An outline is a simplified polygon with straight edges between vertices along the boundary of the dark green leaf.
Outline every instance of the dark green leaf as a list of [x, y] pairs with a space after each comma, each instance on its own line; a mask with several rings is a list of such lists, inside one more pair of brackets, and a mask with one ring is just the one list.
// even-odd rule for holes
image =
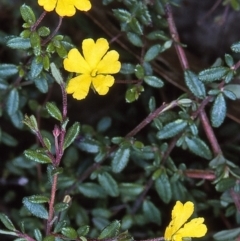
[[27, 39], [20, 37], [14, 37], [7, 41], [7, 45], [9, 48], [16, 49], [20, 49], [25, 50], [30, 48], [31, 46], [30, 40], [28, 39]]
[[11, 221], [8, 217], [9, 216], [4, 215], [6, 214], [0, 213], [0, 219], [2, 223], [8, 230], [15, 231], [16, 229]]
[[119, 184], [119, 189], [122, 196], [126, 197], [133, 196], [135, 197], [140, 194], [143, 190], [144, 189], [142, 185], [135, 183], [123, 183]]
[[130, 27], [133, 31], [134, 32], [139, 35], [142, 35], [143, 33], [143, 29], [141, 25], [137, 19], [136, 18], [132, 18], [130, 22], [128, 23]]
[[212, 154], [209, 148], [206, 144], [206, 143], [201, 140], [200, 138], [194, 136], [192, 137], [186, 137], [185, 139], [188, 149], [195, 154], [208, 160], [210, 160], [212, 158]]
[[220, 93], [216, 98], [214, 101], [211, 111], [211, 120], [213, 127], [219, 127], [223, 122], [226, 116], [226, 111], [227, 111], [225, 99], [222, 93]]
[[[56, 241], [55, 237], [53, 235], [49, 235], [47, 236], [42, 240], [45, 241]], [[62, 241], [61, 239], [60, 241]]]
[[31, 64], [31, 68], [29, 74], [31, 79], [34, 79], [39, 76], [43, 69], [43, 65], [42, 62], [38, 63], [37, 58], [34, 58]]
[[197, 97], [201, 99], [205, 97], [206, 96], [206, 92], [204, 84], [199, 80], [197, 75], [193, 72], [189, 70], [185, 70], [184, 72], [184, 76], [185, 82], [191, 92]]
[[43, 93], [47, 93], [48, 91], [48, 83], [46, 78], [41, 74], [40, 75], [33, 79], [33, 80], [35, 84], [35, 85], [40, 92]]
[[225, 96], [230, 99], [232, 100], [236, 100], [237, 98], [235, 94], [233, 94], [235, 93], [226, 89], [224, 89], [223, 92], [224, 96]]
[[110, 127], [112, 123], [112, 119], [108, 116], [104, 117], [101, 119], [100, 120], [97, 124], [97, 131], [100, 132], [105, 132]]
[[65, 149], [69, 146], [71, 145], [78, 135], [80, 131], [80, 124], [77, 122], [75, 122], [67, 131], [64, 141], [64, 143], [63, 148]]
[[35, 23], [36, 19], [34, 13], [30, 7], [24, 4], [20, 7], [20, 12], [22, 17], [24, 21], [32, 25], [33, 24]]
[[150, 86], [155, 88], [159, 88], [163, 87], [164, 84], [162, 80], [159, 78], [155, 76], [145, 76], [143, 79], [145, 83], [146, 83]]
[[132, 16], [130, 12], [124, 9], [114, 9], [113, 12], [114, 16], [121, 22], [123, 23], [127, 23], [131, 20]]
[[233, 70], [229, 70], [226, 75], [225, 74], [224, 80], [226, 84], [232, 81], [232, 80], [234, 76], [234, 71]]
[[166, 33], [160, 30], [155, 30], [157, 31], [150, 32], [146, 37], [151, 40], [159, 40], [157, 39], [165, 41], [169, 40], [169, 38], [166, 34]]
[[141, 37], [140, 39], [139, 35], [136, 34], [131, 32], [128, 32], [127, 35], [128, 40], [134, 45], [138, 47], [143, 47], [143, 43]]
[[232, 92], [233, 92], [237, 99], [240, 99], [240, 85], [236, 84], [228, 84], [230, 85], [225, 85], [224, 88], [224, 90], [228, 90]]
[[118, 235], [120, 227], [121, 227], [121, 225], [119, 221], [115, 220], [106, 227], [103, 230], [98, 237], [98, 239], [103, 239], [115, 237]]
[[172, 192], [171, 187], [168, 176], [167, 177], [166, 173], [162, 172], [162, 173], [155, 181], [155, 188], [159, 196], [162, 200], [165, 203], [169, 203], [171, 200], [172, 196]]
[[117, 183], [112, 177], [109, 173], [106, 172], [98, 174], [98, 181], [102, 187], [106, 192], [109, 196], [116, 197], [119, 195], [119, 191]]
[[234, 186], [236, 183], [236, 179], [234, 178], [228, 177], [230, 178], [224, 178], [219, 181], [216, 185], [216, 190], [220, 192], [223, 192], [233, 187], [234, 187]]
[[77, 232], [76, 230], [71, 227], [63, 227], [61, 231], [62, 234], [67, 237], [72, 239], [76, 239], [78, 237]]
[[126, 166], [129, 160], [130, 154], [130, 148], [123, 146], [121, 146], [117, 151], [114, 156], [114, 157], [112, 161], [112, 171], [116, 173], [120, 173]]
[[160, 52], [161, 52], [162, 48], [160, 44], [155, 44], [157, 45], [154, 45], [148, 49], [144, 57], [144, 61], [150, 61], [157, 57]]
[[160, 131], [157, 132], [157, 138], [160, 139], [165, 139], [170, 138], [174, 136], [175, 136], [180, 133], [186, 128], [188, 124], [187, 121], [180, 119], [174, 121], [169, 123], [163, 127]]
[[236, 239], [240, 234], [240, 228], [237, 228], [233, 229], [225, 230], [215, 233], [213, 236], [214, 239], [220, 241], [232, 240], [236, 240]]
[[90, 227], [89, 225], [85, 225], [80, 227], [77, 229], [78, 236], [85, 236], [89, 233]]
[[45, 37], [49, 35], [50, 33], [50, 29], [47, 27], [44, 26], [40, 27], [37, 31], [39, 35], [40, 36]]
[[55, 204], [54, 209], [54, 211], [58, 213], [61, 212], [62, 212], [69, 208], [69, 204], [67, 203], [62, 202], [60, 203]]
[[42, 241], [42, 236], [41, 231], [37, 228], [35, 229], [34, 230], [34, 236], [37, 241]]
[[106, 196], [106, 194], [104, 190], [100, 185], [93, 183], [83, 183], [79, 185], [79, 188], [78, 186], [80, 192], [85, 196], [91, 198], [105, 198]]
[[199, 79], [202, 81], [207, 83], [212, 82], [217, 80], [221, 80], [226, 74], [229, 69], [230, 68], [220, 66], [218, 67], [214, 67], [204, 70], [199, 73]]
[[149, 222], [152, 222], [158, 224], [156, 225], [161, 225], [161, 214], [159, 210], [151, 201], [147, 200], [146, 199], [143, 203], [143, 213], [145, 217], [146, 217]]
[[125, 74], [133, 74], [135, 69], [135, 65], [128, 63], [122, 63], [121, 66], [120, 73]]
[[63, 79], [59, 70], [56, 66], [55, 63], [51, 63], [50, 65], [52, 74], [56, 82], [61, 85], [62, 83], [63, 85]]
[[17, 90], [17, 88], [16, 90], [15, 88], [11, 90], [8, 95], [6, 101], [6, 105], [7, 113], [10, 115], [12, 115], [17, 112], [17, 111], [19, 107], [19, 94]]
[[234, 61], [232, 56], [228, 54], [225, 54], [224, 59], [225, 57], [225, 61], [228, 66], [228, 67], [232, 67], [234, 65]]
[[55, 103], [51, 102], [47, 102], [46, 107], [48, 113], [54, 118], [60, 121], [61, 123], [62, 119], [62, 115], [60, 111], [56, 105]]
[[2, 78], [6, 78], [11, 76], [17, 73], [18, 73], [18, 69], [16, 65], [10, 64], [0, 64], [0, 77]]
[[18, 111], [11, 115], [10, 118], [13, 124], [16, 128], [22, 129], [23, 127], [23, 120], [24, 118], [22, 113], [19, 109]]
[[52, 162], [50, 158], [45, 154], [37, 151], [35, 150], [28, 150], [24, 151], [24, 153], [27, 158], [36, 162], [45, 164], [50, 163]]
[[44, 206], [40, 204], [30, 202], [29, 199], [30, 198], [24, 197], [23, 199], [23, 203], [24, 205], [31, 214], [37, 217], [44, 219], [48, 219], [48, 213]]
[[1, 142], [8, 146], [12, 146], [13, 147], [17, 145], [18, 143], [18, 141], [10, 135], [7, 133], [3, 131], [2, 130], [0, 141], [1, 139]]
[[86, 139], [83, 140], [78, 143], [77, 144], [77, 145], [80, 149], [89, 153], [98, 153], [99, 151], [99, 144], [100, 146], [99, 142], [95, 141], [97, 140], [91, 139], [86, 138]]

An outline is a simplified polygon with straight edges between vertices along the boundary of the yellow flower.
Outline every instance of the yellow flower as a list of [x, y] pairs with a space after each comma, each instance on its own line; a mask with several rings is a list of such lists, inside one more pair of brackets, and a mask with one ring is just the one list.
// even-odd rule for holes
[[114, 78], [111, 74], [119, 72], [121, 65], [119, 61], [118, 62], [119, 54], [114, 50], [107, 52], [109, 45], [106, 39], [100, 38], [95, 43], [93, 39], [85, 39], [82, 44], [83, 55], [75, 48], [70, 50], [67, 57], [63, 62], [65, 70], [79, 74], [79, 75], [69, 80], [66, 90], [68, 94], [73, 94], [74, 98], [79, 100], [84, 99], [87, 95], [91, 86], [99, 95], [105, 95], [114, 82]]
[[204, 218], [195, 218], [190, 221], [190, 222], [186, 223], [189, 218], [192, 214], [194, 210], [194, 205], [193, 203], [189, 201], [184, 204], [183, 204], [179, 201], [177, 201], [172, 211], [172, 219], [169, 225], [166, 229], [165, 231], [164, 238], [166, 241], [182, 241], [182, 238], [201, 237], [205, 235], [207, 231], [207, 228], [205, 224], [203, 224], [204, 220]]
[[90, 0], [38, 0], [38, 4], [41, 6], [43, 6], [44, 10], [49, 12], [54, 10], [55, 8], [57, 13], [57, 14], [63, 17], [64, 16], [72, 16], [75, 14], [76, 10], [77, 9], [81, 11], [88, 11], [91, 7], [91, 5]]

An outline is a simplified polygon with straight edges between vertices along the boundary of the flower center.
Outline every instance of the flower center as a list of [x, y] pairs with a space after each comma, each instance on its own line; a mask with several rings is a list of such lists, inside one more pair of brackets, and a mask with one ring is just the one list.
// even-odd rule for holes
[[97, 75], [98, 70], [97, 69], [93, 69], [90, 74], [92, 78], [93, 77], [96, 77]]

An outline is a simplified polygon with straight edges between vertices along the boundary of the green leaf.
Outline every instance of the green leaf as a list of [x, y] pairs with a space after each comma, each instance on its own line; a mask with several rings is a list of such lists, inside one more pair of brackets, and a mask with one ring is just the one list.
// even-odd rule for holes
[[150, 86], [155, 88], [159, 88], [163, 87], [164, 84], [162, 80], [159, 78], [155, 76], [145, 76], [143, 79], [145, 83], [146, 83]]
[[0, 219], [2, 223], [7, 229], [12, 231], [16, 231], [16, 229], [11, 221], [8, 217], [9, 216], [4, 215], [6, 214], [0, 213]]
[[12, 64], [0, 64], [0, 77], [4, 79], [5, 78], [7, 78], [17, 73], [18, 73], [18, 69], [16, 65]]
[[35, 85], [40, 92], [43, 93], [47, 93], [48, 91], [48, 83], [46, 78], [41, 74], [40, 75], [33, 79], [33, 80], [35, 84]]
[[237, 98], [235, 94], [231, 91], [224, 89], [223, 92], [224, 96], [232, 100], [236, 100]]
[[55, 63], [51, 63], [50, 65], [52, 74], [56, 82], [61, 85], [61, 84], [65, 83], [63, 81], [63, 79], [59, 70], [56, 66]]
[[44, 37], [48, 36], [50, 33], [50, 29], [47, 27], [44, 26], [40, 27], [37, 31], [37, 33], [40, 35], [38, 36]]
[[164, 31], [160, 30], [155, 30], [157, 31], [150, 32], [146, 37], [151, 40], [159, 40], [157, 39], [165, 41], [169, 40], [169, 38]]
[[6, 45], [10, 48], [15, 49], [20, 49], [25, 50], [31, 48], [31, 44], [29, 39], [27, 39], [20, 37], [13, 37], [15, 38], [10, 38], [12, 39], [8, 40]]
[[50, 158], [45, 154], [37, 151], [35, 150], [26, 150], [25, 149], [24, 154], [27, 158], [36, 162], [45, 164], [50, 163], [52, 162]]
[[231, 45], [231, 49], [234, 53], [235, 52], [239, 53], [240, 51], [240, 42], [236, 42], [238, 43], [233, 43], [235, 44]]
[[[49, 235], [47, 236], [42, 240], [45, 241], [56, 241], [55, 237], [53, 235]], [[60, 241], [62, 241], [61, 239]]]
[[147, 61], [148, 62], [156, 58], [162, 50], [162, 48], [160, 44], [155, 44], [157, 45], [154, 45], [148, 49], [144, 57], [144, 61]]
[[16, 128], [21, 129], [23, 128], [23, 120], [24, 118], [22, 113], [19, 109], [18, 111], [11, 115], [10, 117], [11, 121]]
[[41, 61], [40, 64], [37, 60], [37, 58], [34, 58], [31, 64], [31, 68], [29, 74], [31, 76], [28, 76], [32, 79], [34, 79], [39, 76], [43, 69], [43, 65]]
[[31, 214], [37, 217], [44, 219], [48, 219], [48, 213], [44, 206], [40, 204], [34, 203], [33, 204], [30, 200], [29, 202], [29, 198], [25, 197], [23, 199], [23, 203], [24, 205]]
[[60, 203], [55, 204], [54, 209], [55, 212], [57, 213], [62, 212], [69, 208], [69, 204], [67, 203], [62, 202]]
[[24, 21], [32, 25], [33, 24], [37, 21], [36, 20], [34, 13], [30, 7], [24, 4], [20, 7], [20, 12], [22, 17]]
[[225, 178], [220, 180], [216, 185], [216, 187], [215, 187], [217, 191], [222, 192], [223, 192], [233, 187], [234, 187], [234, 186], [236, 183], [236, 179], [231, 177], [227, 178]]
[[115, 237], [119, 234], [119, 230], [121, 226], [120, 222], [116, 220], [115, 220], [106, 227], [103, 230], [98, 237], [98, 239], [103, 239]]
[[76, 138], [79, 134], [80, 130], [80, 124], [77, 122], [75, 122], [67, 131], [67, 132], [65, 136], [63, 147], [64, 150], [71, 145]]
[[8, 95], [6, 101], [6, 108], [8, 115], [12, 115], [17, 112], [17, 111], [19, 107], [19, 94], [17, 90], [17, 88], [16, 90], [15, 88], [11, 90]]
[[123, 183], [119, 184], [119, 189], [122, 196], [125, 197], [134, 196], [134, 197], [140, 194], [143, 190], [144, 189], [142, 185], [135, 183]]
[[61, 122], [62, 120], [62, 115], [60, 111], [56, 105], [55, 103], [51, 102], [47, 102], [46, 107], [47, 111], [50, 115], [51, 116]]
[[134, 70], [135, 74], [138, 79], [142, 79], [144, 76], [145, 75], [143, 66], [139, 64], [137, 64]]
[[41, 195], [34, 195], [29, 197], [28, 196], [28, 201], [34, 203], [48, 203], [49, 202], [49, 198], [45, 196]]
[[155, 188], [159, 196], [164, 203], [169, 203], [171, 201], [172, 195], [172, 191], [168, 176], [167, 176], [165, 172], [161, 172], [163, 173], [155, 180]]
[[143, 47], [143, 43], [141, 37], [140, 39], [139, 35], [136, 34], [131, 32], [128, 32], [127, 35], [128, 40], [134, 45], [138, 47]]
[[78, 236], [77, 231], [71, 227], [63, 227], [61, 231], [62, 234], [67, 237], [71, 239], [76, 239]]
[[34, 230], [34, 236], [37, 241], [42, 241], [42, 235], [41, 231], [37, 228], [35, 229]]
[[79, 188], [79, 191], [85, 196], [91, 198], [105, 198], [106, 196], [106, 194], [104, 190], [100, 185], [94, 183], [90, 183], [90, 182], [88, 183], [84, 183], [80, 184], [78, 188]]
[[234, 65], [234, 61], [232, 56], [228, 54], [225, 54], [224, 58], [226, 63], [228, 66], [228, 67], [232, 67]]
[[109, 173], [106, 172], [98, 174], [98, 181], [99, 183], [109, 196], [113, 197], [117, 197], [119, 194], [118, 184], [117, 183], [112, 177]]
[[156, 225], [161, 225], [161, 214], [159, 210], [151, 201], [147, 200], [146, 199], [143, 203], [143, 213], [145, 217], [146, 217], [149, 222], [152, 222], [158, 224]]
[[185, 139], [188, 149], [195, 154], [208, 160], [210, 160], [212, 158], [212, 154], [209, 148], [206, 144], [206, 143], [201, 140], [200, 138], [193, 136], [191, 137], [186, 137]]
[[17, 146], [18, 142], [17, 140], [7, 133], [3, 131], [2, 130], [0, 141], [1, 139], [1, 143], [3, 143], [8, 146], [13, 146], [11, 147]]
[[225, 99], [222, 93], [220, 93], [216, 98], [214, 101], [211, 111], [211, 120], [213, 127], [219, 127], [223, 122], [226, 116], [226, 111], [227, 111]]
[[121, 66], [120, 73], [123, 74], [133, 74], [135, 69], [135, 65], [134, 65], [130, 63], [122, 63]]
[[240, 228], [234, 228], [236, 229], [225, 230], [215, 233], [213, 236], [214, 239], [219, 241], [234, 240], [240, 235]]
[[139, 85], [134, 85], [134, 86], [128, 89], [125, 95], [126, 102], [130, 103], [133, 102], [138, 99], [142, 91], [143, 93], [144, 89], [143, 86]]
[[61, 43], [59, 47], [56, 47], [56, 51], [60, 58], [66, 58], [68, 53], [65, 47], [64, 47]]
[[132, 18], [132, 14], [128, 11], [124, 9], [114, 9], [113, 12], [114, 16], [121, 22], [123, 23], [127, 23], [130, 22], [131, 18]]
[[206, 83], [210, 83], [217, 80], [221, 80], [226, 74], [229, 69], [230, 68], [220, 66], [218, 67], [214, 67], [204, 70], [199, 73], [199, 79], [204, 82]]
[[134, 17], [130, 19], [132, 20], [128, 23], [133, 32], [134, 32], [139, 35], [142, 35], [143, 33], [143, 29], [139, 21]]
[[158, 131], [156, 136], [157, 136], [158, 139], [165, 139], [170, 138], [174, 136], [175, 136], [180, 133], [187, 127], [188, 123], [187, 121], [180, 119], [174, 121], [169, 123], [163, 127], [160, 131]]
[[227, 90], [233, 92], [237, 99], [240, 99], [240, 85], [238, 84], [229, 84], [224, 86], [224, 90]]
[[77, 144], [77, 145], [80, 149], [89, 153], [98, 153], [99, 151], [99, 144], [100, 146], [99, 142], [95, 141], [97, 140], [87, 138], [83, 140], [78, 143]]
[[89, 225], [82, 225], [84, 226], [80, 226], [77, 230], [78, 236], [85, 236], [89, 233], [90, 227]]
[[102, 120], [101, 118], [97, 124], [97, 131], [100, 132], [105, 132], [110, 127], [112, 123], [112, 119], [108, 116], [105, 117], [102, 118]]
[[232, 81], [233, 77], [234, 77], [235, 71], [233, 70], [229, 70], [226, 75], [225, 74], [224, 80], [226, 84]]
[[130, 148], [123, 146], [121, 146], [116, 152], [112, 161], [112, 171], [115, 173], [120, 173], [126, 166], [129, 160], [130, 154]]
[[184, 76], [185, 82], [191, 92], [197, 97], [201, 99], [205, 97], [206, 96], [206, 92], [204, 84], [199, 80], [197, 75], [193, 72], [189, 70], [185, 70], [184, 72]]

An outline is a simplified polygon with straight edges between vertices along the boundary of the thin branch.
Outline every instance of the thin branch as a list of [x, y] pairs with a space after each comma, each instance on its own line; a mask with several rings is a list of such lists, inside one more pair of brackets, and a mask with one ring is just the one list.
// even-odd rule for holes
[[170, 4], [166, 4], [165, 6], [167, 18], [168, 23], [171, 36], [174, 42], [174, 45], [179, 59], [182, 67], [184, 70], [189, 69], [189, 65], [184, 51], [180, 43], [180, 40], [175, 23], [173, 17], [172, 10]]
[[57, 174], [53, 176], [53, 180], [51, 190], [51, 195], [49, 205], [49, 214], [47, 222], [47, 227], [46, 232], [47, 236], [51, 231], [51, 230], [53, 223], [52, 223], [54, 212], [55, 194], [56, 196], [57, 184], [58, 176]]
[[35, 31], [37, 27], [41, 22], [46, 15], [47, 13], [48, 12], [44, 11], [37, 20], [34, 25], [31, 26], [31, 31]]
[[222, 152], [215, 135], [211, 126], [208, 118], [206, 114], [205, 110], [201, 110], [200, 113], [200, 119], [205, 132], [211, 145], [215, 156], [216, 156], [223, 153]]
[[63, 17], [59, 16], [59, 20], [58, 24], [56, 28], [52, 33], [52, 34], [48, 36], [49, 37], [45, 39], [42, 43], [42, 45], [44, 45], [48, 43], [56, 34], [60, 28], [61, 26]]

